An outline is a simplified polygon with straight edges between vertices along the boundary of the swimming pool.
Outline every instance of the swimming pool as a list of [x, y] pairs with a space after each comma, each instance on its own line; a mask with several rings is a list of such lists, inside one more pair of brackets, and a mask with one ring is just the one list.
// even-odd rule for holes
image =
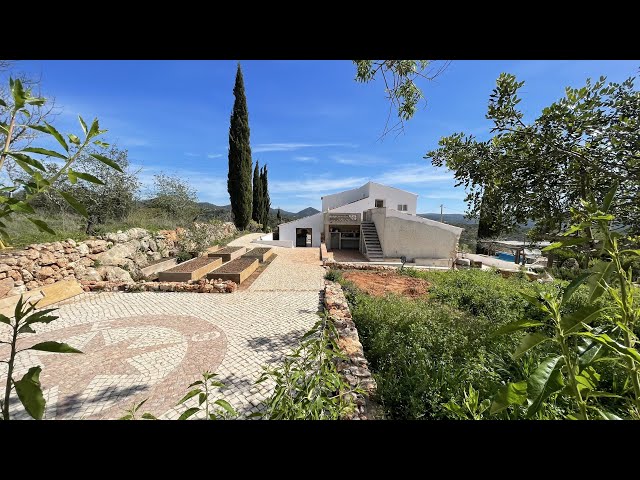
[[511, 262], [515, 262], [515, 256], [512, 254], [501, 252], [496, 255], [496, 258], [506, 261]]

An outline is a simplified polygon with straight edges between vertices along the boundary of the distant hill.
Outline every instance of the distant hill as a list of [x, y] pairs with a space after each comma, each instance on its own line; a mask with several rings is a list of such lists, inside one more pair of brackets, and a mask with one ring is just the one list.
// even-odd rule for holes
[[[307, 216], [312, 215], [320, 211], [312, 207], [308, 207], [296, 213], [283, 210], [281, 212], [282, 217], [295, 218], [299, 218]], [[222, 210], [227, 211], [231, 211], [231, 205], [226, 205], [220, 206], [207, 202], [198, 202], [198, 204], [203, 210], [208, 211]], [[278, 208], [271, 208], [270, 213], [274, 216], [277, 214]]]
[[[471, 219], [467, 218], [462, 214], [442, 214], [443, 222], [448, 224], [463, 225], [478, 225], [478, 219]], [[441, 215], [438, 213], [426, 213], [422, 214], [418, 214], [418, 216], [429, 219], [433, 220], [440, 221]]]
[[[295, 214], [291, 214], [294, 215], [300, 218], [316, 214], [320, 212], [320, 211], [312, 207], [308, 207], [300, 211]], [[283, 214], [284, 216], [284, 211]]]

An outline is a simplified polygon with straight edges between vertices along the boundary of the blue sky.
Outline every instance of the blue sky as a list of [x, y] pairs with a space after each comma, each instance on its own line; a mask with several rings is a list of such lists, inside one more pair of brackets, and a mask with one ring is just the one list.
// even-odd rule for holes
[[[242, 61], [249, 110], [253, 159], [268, 164], [272, 206], [295, 212], [309, 206], [319, 208], [321, 195], [359, 186], [371, 179], [419, 194], [418, 212], [436, 212], [443, 203], [445, 213], [464, 213], [464, 189], [454, 187], [451, 171], [433, 168], [423, 155], [437, 146], [438, 138], [460, 131], [487, 138], [491, 124], [484, 117], [490, 93], [500, 72], [510, 72], [526, 82], [521, 92], [523, 110], [530, 120], [544, 107], [562, 96], [566, 86], [582, 86], [586, 78], [604, 75], [615, 82], [637, 74], [640, 61], [456, 61], [435, 81], [421, 83], [427, 99], [399, 137], [391, 134], [379, 140], [387, 119], [388, 107], [381, 84], [361, 84], [354, 82], [355, 68], [351, 61]], [[199, 199], [221, 205], [229, 203], [226, 186], [229, 118], [234, 98], [232, 93], [236, 68], [236, 61], [19, 61], [14, 69], [41, 76], [43, 95], [55, 97], [59, 113], [54, 123], [61, 131], [78, 133], [77, 113], [88, 121], [97, 115], [102, 128], [108, 129], [107, 140], [127, 149], [134, 168], [141, 168], [140, 178], [148, 187], [157, 172], [180, 175], [197, 189]]]

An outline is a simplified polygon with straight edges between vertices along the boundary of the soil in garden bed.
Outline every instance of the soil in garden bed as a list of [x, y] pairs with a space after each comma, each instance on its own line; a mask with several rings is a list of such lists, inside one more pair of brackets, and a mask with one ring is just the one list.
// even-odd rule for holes
[[398, 274], [394, 272], [374, 271], [350, 271], [343, 274], [343, 278], [352, 282], [361, 290], [370, 295], [377, 296], [383, 296], [389, 293], [397, 294], [409, 298], [417, 298], [423, 296], [428, 292], [429, 282], [423, 279], [415, 278]]
[[[243, 291], [249, 288], [251, 285], [258, 277], [267, 267], [271, 263], [276, 259], [278, 255], [274, 253], [274, 254], [269, 257], [265, 262], [261, 263], [255, 271], [238, 287], [237, 291]], [[211, 273], [214, 273], [218, 270], [215, 270]]]
[[273, 249], [266, 247], [260, 247], [258, 248], [254, 248], [243, 255], [245, 256], [261, 256]]
[[212, 257], [202, 256], [191, 260], [181, 263], [174, 267], [164, 271], [169, 273], [173, 272], [180, 273], [188, 273], [196, 270], [210, 263], [218, 261], [218, 257]]
[[224, 264], [220, 267], [212, 271], [210, 274], [214, 276], [218, 273], [239, 273], [248, 267], [253, 263], [256, 262], [256, 258], [248, 258], [240, 257]]
[[229, 254], [239, 250], [246, 247], [228, 246], [211, 253], [218, 254]]

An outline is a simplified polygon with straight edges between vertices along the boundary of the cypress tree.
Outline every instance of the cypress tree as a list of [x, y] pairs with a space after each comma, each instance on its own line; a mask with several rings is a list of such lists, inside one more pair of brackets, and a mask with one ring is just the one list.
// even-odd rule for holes
[[229, 136], [229, 154], [228, 191], [230, 196], [231, 206], [235, 224], [238, 229], [246, 229], [252, 214], [252, 199], [251, 176], [252, 163], [250, 143], [250, 132], [248, 114], [242, 71], [239, 62], [233, 91], [235, 99], [230, 121]]
[[270, 199], [268, 190], [267, 167], [266, 163], [263, 167], [261, 175], [262, 191], [262, 218], [263, 230], [267, 230], [269, 218], [270, 208]]
[[255, 167], [253, 175], [253, 196], [252, 219], [260, 224], [262, 220], [262, 212], [263, 208], [262, 205], [263, 197], [262, 180], [259, 167], [259, 163], [260, 162], [256, 161]]
[[281, 223], [282, 219], [281, 211], [279, 207], [276, 215], [277, 223]]

